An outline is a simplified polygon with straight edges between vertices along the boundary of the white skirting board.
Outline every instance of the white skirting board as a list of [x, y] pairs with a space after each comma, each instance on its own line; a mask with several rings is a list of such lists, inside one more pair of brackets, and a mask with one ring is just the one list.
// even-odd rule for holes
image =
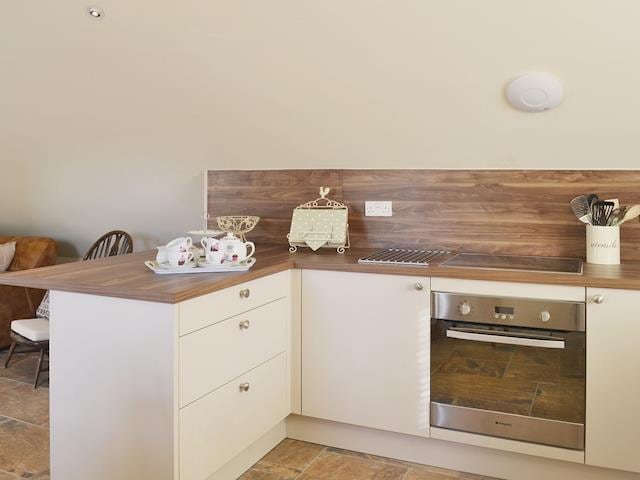
[[584, 451], [580, 451], [537, 444], [471, 433], [452, 430], [443, 428], [431, 427], [430, 431], [432, 439], [444, 440], [448, 442], [454, 442], [459, 444], [470, 445], [497, 450], [522, 454], [550, 459], [559, 460], [581, 464], [585, 464], [585, 455]]
[[581, 480], [640, 480], [640, 475], [557, 460], [553, 460], [534, 456], [435, 439], [429, 439], [315, 419], [291, 414], [287, 419], [287, 437], [294, 439], [391, 458], [509, 480], [537, 480], [544, 479]]
[[206, 480], [235, 480], [240, 477], [243, 473], [256, 463], [271, 450], [286, 438], [286, 420], [285, 419], [265, 434], [232, 460], [226, 464], [214, 474]]

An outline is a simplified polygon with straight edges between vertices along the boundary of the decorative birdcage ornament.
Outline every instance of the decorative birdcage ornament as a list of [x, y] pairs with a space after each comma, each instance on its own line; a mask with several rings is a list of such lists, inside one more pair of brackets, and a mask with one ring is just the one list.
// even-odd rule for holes
[[222, 216], [216, 217], [216, 221], [219, 227], [223, 232], [230, 233], [242, 240], [246, 242], [246, 234], [253, 230], [261, 218], [257, 216], [237, 216]]

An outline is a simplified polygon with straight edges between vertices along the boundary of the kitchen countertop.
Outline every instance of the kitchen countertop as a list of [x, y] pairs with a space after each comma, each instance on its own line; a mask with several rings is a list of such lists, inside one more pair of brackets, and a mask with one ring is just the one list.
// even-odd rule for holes
[[363, 265], [357, 263], [357, 259], [380, 249], [351, 249], [342, 255], [328, 249], [315, 253], [302, 248], [297, 254], [290, 254], [285, 246], [264, 246], [258, 246], [255, 266], [247, 272], [229, 273], [212, 273], [177, 275], [156, 275], [144, 265], [144, 261], [155, 258], [155, 251], [150, 251], [90, 261], [70, 263], [30, 270], [0, 274], [0, 284], [30, 287], [167, 303], [176, 303], [210, 293], [251, 280], [293, 268], [405, 275], [412, 275], [526, 283], [535, 283], [640, 290], [640, 263], [629, 263], [613, 266], [594, 265], [585, 263], [583, 275], [516, 271], [507, 271], [432, 265], [427, 267], [407, 266]]

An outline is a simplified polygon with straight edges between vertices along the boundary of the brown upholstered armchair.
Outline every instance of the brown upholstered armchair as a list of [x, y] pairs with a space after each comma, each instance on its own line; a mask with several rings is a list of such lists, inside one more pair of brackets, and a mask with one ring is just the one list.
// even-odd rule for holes
[[[0, 272], [0, 349], [11, 344], [10, 333], [10, 325], [12, 320], [35, 317], [35, 312], [46, 291], [21, 287], [2, 285], [2, 272]], [[48, 238], [34, 237], [18, 237], [0, 236], [0, 244], [16, 241], [16, 252], [8, 271], [14, 271], [30, 269], [54, 264], [56, 260], [57, 246], [54, 240]]]

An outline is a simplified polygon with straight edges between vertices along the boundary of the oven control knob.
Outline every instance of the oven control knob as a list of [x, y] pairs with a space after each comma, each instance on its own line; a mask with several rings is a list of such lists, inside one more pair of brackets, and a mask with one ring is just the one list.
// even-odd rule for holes
[[459, 311], [461, 314], [466, 316], [467, 315], [471, 312], [471, 307], [466, 301], [459, 306]]
[[547, 310], [543, 311], [539, 314], [539, 318], [542, 322], [546, 322], [545, 323], [549, 321], [551, 317], [551, 315]]

